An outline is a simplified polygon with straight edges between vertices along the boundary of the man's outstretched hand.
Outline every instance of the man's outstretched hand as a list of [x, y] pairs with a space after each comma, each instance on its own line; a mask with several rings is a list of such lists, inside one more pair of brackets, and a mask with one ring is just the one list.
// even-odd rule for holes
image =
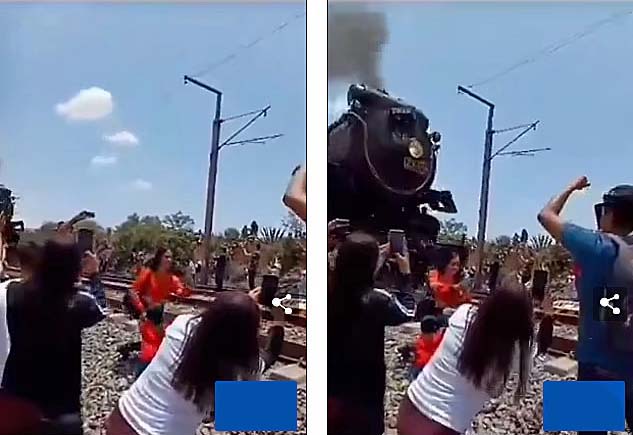
[[581, 191], [589, 187], [591, 184], [586, 176], [582, 176], [575, 180], [570, 186], [570, 188], [574, 191]]
[[563, 208], [569, 198], [574, 192], [583, 190], [590, 186], [590, 183], [585, 175], [577, 179], [571, 184], [561, 193], [550, 200], [541, 211], [538, 215], [538, 220], [545, 229], [556, 241], [561, 242], [563, 234], [564, 222], [560, 215]]

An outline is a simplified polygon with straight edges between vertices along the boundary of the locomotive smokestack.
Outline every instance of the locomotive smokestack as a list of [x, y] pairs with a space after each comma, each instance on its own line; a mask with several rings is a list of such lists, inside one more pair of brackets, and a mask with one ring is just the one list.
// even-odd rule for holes
[[361, 4], [329, 4], [328, 9], [328, 81], [357, 81], [378, 89], [384, 88], [380, 68], [382, 49], [388, 40], [388, 31], [384, 14], [380, 12], [370, 12]]

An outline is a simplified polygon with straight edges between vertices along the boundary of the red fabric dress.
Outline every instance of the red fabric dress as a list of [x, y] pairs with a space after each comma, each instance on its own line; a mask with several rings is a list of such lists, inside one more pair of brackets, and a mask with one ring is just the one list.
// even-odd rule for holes
[[421, 369], [427, 364], [439, 346], [443, 337], [443, 332], [436, 334], [431, 340], [427, 340], [422, 337], [419, 337], [416, 343], [416, 356], [414, 364], [416, 368]]

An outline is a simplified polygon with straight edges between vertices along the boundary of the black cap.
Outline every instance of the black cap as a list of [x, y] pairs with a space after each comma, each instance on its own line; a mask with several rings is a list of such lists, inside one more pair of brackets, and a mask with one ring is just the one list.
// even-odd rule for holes
[[428, 334], [437, 332], [441, 328], [438, 320], [434, 315], [428, 315], [423, 317], [420, 323], [421, 332]]
[[616, 206], [625, 206], [633, 208], [633, 185], [618, 185], [611, 189], [605, 194], [603, 196], [603, 201], [605, 205]]

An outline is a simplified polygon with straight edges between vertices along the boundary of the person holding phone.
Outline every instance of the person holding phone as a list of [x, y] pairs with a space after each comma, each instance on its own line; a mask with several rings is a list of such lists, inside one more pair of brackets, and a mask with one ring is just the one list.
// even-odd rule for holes
[[458, 435], [466, 432], [474, 418], [488, 400], [501, 394], [511, 373], [518, 372], [518, 380], [514, 398], [518, 398], [526, 394], [534, 351], [533, 343], [534, 331], [532, 302], [529, 294], [520, 285], [507, 282], [478, 305], [467, 303], [461, 305], [450, 318], [440, 345], [417, 377], [410, 385], [400, 406], [398, 418], [398, 435]]
[[268, 332], [268, 341], [265, 349], [259, 348], [259, 334], [261, 323], [261, 313], [258, 304], [262, 289], [255, 289], [248, 294], [240, 292], [220, 292], [204, 311], [198, 315], [188, 314], [178, 316], [166, 330], [166, 335], [155, 357], [143, 373], [121, 397], [106, 423], [106, 435], [142, 435], [193, 434], [204, 419], [213, 417], [214, 403], [214, 385], [217, 380], [230, 380], [234, 381], [257, 380], [278, 358], [281, 352], [284, 334], [283, 311], [273, 310], [274, 321]]
[[394, 253], [400, 272], [403, 276], [401, 293], [391, 293], [374, 287], [375, 274], [390, 251], [389, 244], [380, 248], [374, 236], [361, 232], [352, 232], [338, 247], [333, 270], [329, 273], [328, 286], [328, 380], [328, 434], [343, 434], [381, 435], [384, 430], [384, 401], [386, 368], [384, 358], [385, 327], [398, 325], [412, 320], [414, 311], [407, 308], [398, 298], [409, 290], [410, 267], [408, 253]]
[[[1, 387], [4, 393], [26, 400], [35, 405], [45, 420], [41, 434], [82, 435], [81, 398], [82, 330], [93, 326], [105, 318], [105, 314], [96, 302], [93, 296], [80, 290], [76, 284], [81, 270], [81, 256], [72, 242], [52, 239], [47, 241], [38, 253], [33, 276], [25, 281], [8, 283], [3, 297], [6, 315], [0, 318], [0, 322], [5, 322], [8, 335], [0, 333], [0, 340], [9, 338], [9, 347], [0, 345], [0, 365], [5, 367], [0, 373]], [[5, 415], [0, 409], [0, 421]]]

